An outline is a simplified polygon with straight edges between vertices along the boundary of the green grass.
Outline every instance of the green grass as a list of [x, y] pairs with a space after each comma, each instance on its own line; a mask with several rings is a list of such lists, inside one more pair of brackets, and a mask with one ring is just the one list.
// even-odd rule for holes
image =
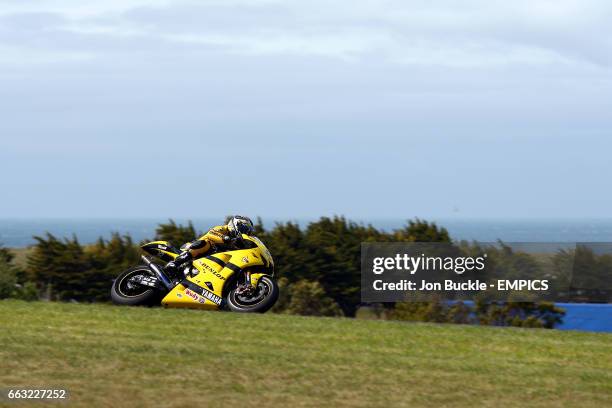
[[70, 406], [176, 406], [253, 406], [414, 407], [535, 406], [558, 407], [562, 406], [601, 407], [612, 404], [612, 336], [608, 334], [425, 324], [273, 315], [245, 315], [229, 313], [38, 302], [0, 301], [0, 387], [51, 386], [67, 387], [72, 393]]

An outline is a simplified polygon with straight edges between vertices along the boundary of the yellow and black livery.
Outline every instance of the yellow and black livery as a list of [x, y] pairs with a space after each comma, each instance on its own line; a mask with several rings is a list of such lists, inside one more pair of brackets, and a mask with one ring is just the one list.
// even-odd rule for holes
[[[208, 309], [227, 308], [234, 311], [247, 312], [262, 312], [271, 308], [278, 298], [278, 287], [274, 279], [274, 261], [268, 249], [258, 237], [242, 234], [238, 238], [235, 247], [229, 250], [223, 250], [225, 231], [214, 228], [188, 246], [183, 246], [180, 250], [192, 250], [194, 243], [205, 243], [195, 245], [193, 252], [194, 258], [180, 273], [180, 279], [173, 279], [166, 275], [162, 267], [150, 261], [147, 257], [143, 257], [150, 272], [148, 277], [140, 278], [140, 282], [154, 281], [156, 289], [162, 292], [161, 304], [167, 307]], [[144, 251], [166, 262], [173, 261], [182, 252], [166, 241], [152, 241], [141, 246]], [[114, 301], [118, 301], [114, 293], [121, 290], [111, 292]], [[207, 251], [199, 251], [208, 244]], [[210, 253], [204, 256], [197, 256], [202, 253]]]

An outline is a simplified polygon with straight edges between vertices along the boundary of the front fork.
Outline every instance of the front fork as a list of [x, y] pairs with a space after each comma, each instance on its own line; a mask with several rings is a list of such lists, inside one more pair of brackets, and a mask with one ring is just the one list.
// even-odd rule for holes
[[251, 283], [251, 272], [249, 271], [245, 271], [244, 274], [244, 278], [245, 278], [243, 283], [238, 285], [236, 292], [239, 295], [251, 295], [254, 291], [255, 289]]

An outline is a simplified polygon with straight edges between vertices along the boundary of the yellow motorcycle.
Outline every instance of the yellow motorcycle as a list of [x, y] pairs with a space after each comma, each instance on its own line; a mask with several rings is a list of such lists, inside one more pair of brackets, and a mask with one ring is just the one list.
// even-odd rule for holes
[[[279, 288], [274, 279], [274, 264], [271, 254], [261, 240], [254, 236], [243, 234], [237, 241], [238, 249], [222, 252], [214, 252], [206, 256], [195, 259], [182, 268], [178, 273], [170, 274], [160, 265], [143, 255], [144, 264], [133, 267], [120, 274], [113, 283], [111, 290], [111, 298], [114, 303], [122, 305], [149, 305], [159, 303], [165, 307], [182, 308], [193, 308], [213, 310], [229, 310], [237, 312], [266, 312], [275, 304], [279, 295]], [[173, 261], [181, 252], [166, 241], [155, 241], [141, 245], [143, 250], [165, 262]]]

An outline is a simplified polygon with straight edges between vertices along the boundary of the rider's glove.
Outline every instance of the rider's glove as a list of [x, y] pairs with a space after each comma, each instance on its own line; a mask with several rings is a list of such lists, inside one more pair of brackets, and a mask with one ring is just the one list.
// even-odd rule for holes
[[238, 238], [237, 237], [233, 237], [228, 235], [224, 235], [223, 238], [224, 243], [227, 245], [234, 245]]

